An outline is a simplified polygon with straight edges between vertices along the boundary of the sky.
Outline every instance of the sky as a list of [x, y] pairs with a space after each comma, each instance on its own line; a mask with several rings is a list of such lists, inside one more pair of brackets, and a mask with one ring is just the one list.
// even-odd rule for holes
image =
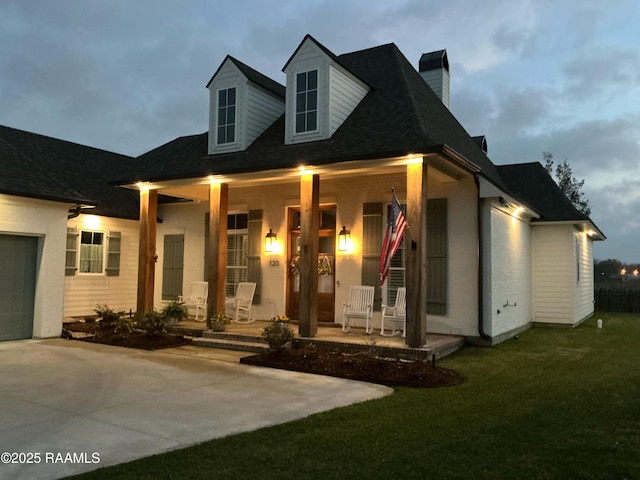
[[207, 0], [1, 0], [0, 5], [0, 124], [136, 157], [180, 136], [204, 133], [208, 127], [208, 82], [228, 53], [282, 84], [286, 83], [282, 68], [307, 33], [337, 55], [394, 42], [416, 69], [421, 54], [446, 48], [451, 72], [451, 111], [471, 135], [486, 135], [489, 156], [496, 165], [543, 161], [543, 152], [551, 152], [557, 162], [568, 161], [577, 180], [585, 180], [583, 191], [590, 202], [593, 222], [607, 235], [607, 241], [595, 243], [595, 259], [615, 258], [627, 263], [640, 262], [640, 3], [635, 0], [344, 0], [235, 0], [231, 3]]

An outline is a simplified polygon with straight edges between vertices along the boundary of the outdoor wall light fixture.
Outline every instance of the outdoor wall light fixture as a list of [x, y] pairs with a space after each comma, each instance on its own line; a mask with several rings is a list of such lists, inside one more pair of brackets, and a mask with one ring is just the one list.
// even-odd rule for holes
[[265, 252], [269, 253], [273, 253], [276, 251], [277, 245], [277, 234], [271, 231], [273, 230], [269, 228], [269, 232], [266, 234], [265, 239]]
[[347, 230], [344, 225], [339, 233], [338, 238], [338, 250], [342, 252], [346, 252], [350, 250], [352, 245], [351, 244], [351, 237], [350, 230]]

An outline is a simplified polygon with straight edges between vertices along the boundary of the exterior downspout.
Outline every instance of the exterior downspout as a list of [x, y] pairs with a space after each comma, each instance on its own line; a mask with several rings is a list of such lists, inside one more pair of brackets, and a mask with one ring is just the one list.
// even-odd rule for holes
[[486, 333], [484, 329], [484, 295], [483, 274], [484, 264], [483, 247], [482, 208], [482, 200], [480, 196], [480, 185], [478, 175], [477, 173], [474, 177], [478, 194], [477, 199], [477, 220], [478, 242], [478, 330], [480, 337], [484, 340], [491, 341], [491, 336]]

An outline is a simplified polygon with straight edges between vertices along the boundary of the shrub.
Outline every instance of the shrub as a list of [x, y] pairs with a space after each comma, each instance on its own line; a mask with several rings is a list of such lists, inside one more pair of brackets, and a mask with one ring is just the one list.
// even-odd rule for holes
[[148, 335], [156, 335], [161, 333], [165, 331], [166, 321], [165, 316], [161, 313], [154, 311], [145, 314], [142, 318], [138, 320], [137, 324], [138, 328], [144, 331]]
[[116, 322], [114, 328], [114, 333], [133, 333], [134, 324], [132, 319], [128, 317], [122, 316]]
[[287, 345], [289, 343], [293, 341], [294, 335], [293, 331], [290, 326], [289, 318], [285, 316], [277, 316], [271, 320], [271, 323], [263, 329], [262, 336], [268, 343], [271, 349], [276, 350], [284, 349]]
[[115, 325], [120, 319], [124, 318], [124, 312], [116, 312], [105, 305], [97, 305], [96, 309], [94, 310], [97, 314], [101, 324], [106, 326]]

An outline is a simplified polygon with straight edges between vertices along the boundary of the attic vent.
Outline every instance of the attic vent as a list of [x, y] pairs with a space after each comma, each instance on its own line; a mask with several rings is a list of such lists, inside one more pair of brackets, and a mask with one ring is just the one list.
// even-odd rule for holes
[[425, 81], [438, 96], [446, 107], [449, 108], [449, 101], [450, 91], [449, 87], [450, 81], [449, 64], [446, 49], [423, 54], [420, 59], [419, 64], [419, 73]]
[[484, 153], [487, 154], [488, 150], [488, 145], [486, 140], [486, 136], [482, 135], [483, 136], [478, 136], [472, 137], [473, 141], [477, 144], [479, 148], [481, 148]]

